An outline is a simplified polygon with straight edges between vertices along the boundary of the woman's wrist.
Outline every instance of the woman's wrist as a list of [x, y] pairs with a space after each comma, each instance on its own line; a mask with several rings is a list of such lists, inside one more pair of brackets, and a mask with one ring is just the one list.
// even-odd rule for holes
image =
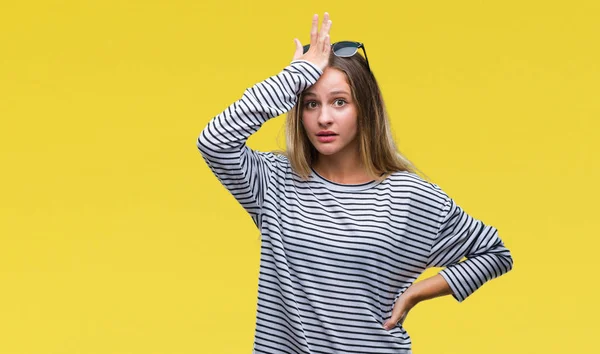
[[419, 295], [419, 290], [417, 286], [416, 288], [414, 283], [402, 294], [403, 300], [406, 303], [407, 307], [411, 308], [418, 304], [422, 300], [420, 296]]

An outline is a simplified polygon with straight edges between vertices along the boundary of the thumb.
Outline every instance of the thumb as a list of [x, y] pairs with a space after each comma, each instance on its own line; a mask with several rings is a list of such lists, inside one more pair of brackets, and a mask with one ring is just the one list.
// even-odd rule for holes
[[296, 48], [293, 58], [293, 60], [296, 60], [300, 58], [303, 54], [303, 47], [300, 41], [296, 38], [294, 38], [294, 40]]
[[395, 326], [399, 323], [402, 324], [404, 321], [408, 312], [403, 309], [400, 311], [393, 311], [393, 313], [391, 317], [384, 323], [383, 327], [387, 330], [389, 330]]

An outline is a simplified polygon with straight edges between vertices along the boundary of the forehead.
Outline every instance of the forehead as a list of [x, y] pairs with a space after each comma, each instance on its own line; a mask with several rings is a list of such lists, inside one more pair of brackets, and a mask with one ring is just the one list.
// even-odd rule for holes
[[305, 91], [305, 95], [326, 95], [331, 92], [340, 91], [344, 91], [349, 94], [351, 90], [346, 77], [345, 73], [335, 68], [327, 67], [323, 72], [323, 73], [316, 83]]

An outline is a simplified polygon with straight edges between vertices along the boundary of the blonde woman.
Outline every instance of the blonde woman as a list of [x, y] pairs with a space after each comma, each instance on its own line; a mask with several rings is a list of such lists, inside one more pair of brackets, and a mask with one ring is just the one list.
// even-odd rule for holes
[[[513, 259], [494, 228], [467, 214], [438, 186], [419, 176], [415, 167], [396, 149], [381, 93], [367, 60], [363, 43], [344, 41], [331, 44], [329, 35], [332, 22], [326, 12], [319, 31], [317, 14], [313, 18], [309, 45], [303, 47], [298, 39], [292, 62], [279, 73], [245, 90], [243, 96], [211, 120], [202, 131], [197, 141], [197, 147], [213, 173], [249, 214], [261, 233], [261, 252], [256, 323], [253, 353], [411, 353], [411, 339], [403, 325], [406, 315], [418, 302], [448, 294], [461, 302], [486, 282], [513, 269]], [[269, 119], [289, 111], [286, 122], [287, 152], [259, 152], [246, 146], [247, 139]], [[428, 267], [445, 267], [437, 275], [415, 283], [416, 278]]]

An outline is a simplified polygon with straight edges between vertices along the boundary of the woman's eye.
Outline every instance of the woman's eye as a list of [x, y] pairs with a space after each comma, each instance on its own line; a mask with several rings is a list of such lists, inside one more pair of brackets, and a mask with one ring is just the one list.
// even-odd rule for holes
[[338, 106], [342, 106], [347, 102], [343, 99], [338, 99], [333, 102]]
[[316, 107], [316, 102], [312, 101], [307, 101], [309, 102], [305, 102], [305, 107], [310, 108], [311, 108], [311, 109]]

